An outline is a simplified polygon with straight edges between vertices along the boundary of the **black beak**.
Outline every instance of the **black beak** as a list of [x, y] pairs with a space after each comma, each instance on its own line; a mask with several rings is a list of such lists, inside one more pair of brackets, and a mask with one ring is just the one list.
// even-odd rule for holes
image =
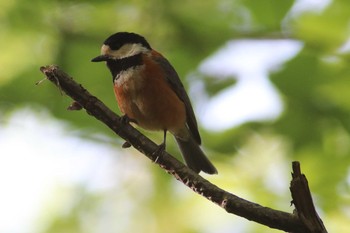
[[101, 56], [98, 56], [92, 59], [91, 62], [97, 62], [106, 61], [110, 59], [108, 56], [104, 55], [99, 55]]

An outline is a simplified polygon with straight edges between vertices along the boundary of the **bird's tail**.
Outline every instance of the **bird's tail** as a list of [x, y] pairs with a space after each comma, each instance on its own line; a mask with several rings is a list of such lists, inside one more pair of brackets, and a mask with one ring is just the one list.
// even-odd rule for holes
[[188, 167], [197, 173], [201, 172], [202, 171], [208, 174], [218, 174], [217, 170], [214, 166], [209, 160], [199, 146], [191, 136], [188, 141], [183, 140], [179, 138], [175, 137], [175, 138], [180, 149], [182, 153], [184, 159]]

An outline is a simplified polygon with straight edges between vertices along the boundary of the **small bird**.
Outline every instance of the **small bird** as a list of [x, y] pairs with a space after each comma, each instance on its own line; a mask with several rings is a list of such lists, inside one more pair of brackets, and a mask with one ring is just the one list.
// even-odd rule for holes
[[125, 32], [118, 32], [108, 37], [104, 42], [101, 49], [101, 55], [92, 59], [92, 62], [98, 62], [105, 61], [111, 73], [114, 86], [114, 91], [119, 107], [125, 118], [145, 129], [150, 130], [162, 130], [164, 133], [164, 141], [160, 146], [161, 150], [165, 150], [167, 130], [174, 136], [186, 163], [189, 168], [198, 173], [202, 171], [209, 174], [216, 174], [217, 170], [204, 154], [200, 147], [201, 141], [195, 116], [190, 100], [176, 71], [166, 58], [152, 48], [145, 38], [135, 33]]

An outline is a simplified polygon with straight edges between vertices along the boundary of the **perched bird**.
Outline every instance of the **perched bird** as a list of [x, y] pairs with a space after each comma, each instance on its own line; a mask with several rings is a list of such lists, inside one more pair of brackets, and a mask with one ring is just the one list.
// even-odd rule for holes
[[101, 49], [101, 55], [92, 59], [92, 62], [98, 62], [105, 61], [112, 75], [115, 95], [120, 109], [126, 118], [143, 128], [149, 130], [162, 130], [164, 133], [164, 140], [160, 148], [165, 149], [167, 131], [173, 134], [182, 153], [184, 159], [188, 167], [198, 173], [202, 171], [209, 174], [216, 174], [217, 170], [204, 154], [200, 147], [201, 141], [195, 116], [190, 100], [177, 73], [169, 61], [151, 47], [144, 37], [134, 33], [124, 32], [119, 32], [112, 35], [105, 40]]

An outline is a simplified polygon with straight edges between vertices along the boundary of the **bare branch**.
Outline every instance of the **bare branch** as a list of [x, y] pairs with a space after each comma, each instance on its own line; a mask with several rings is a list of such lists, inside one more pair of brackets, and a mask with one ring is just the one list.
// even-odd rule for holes
[[319, 217], [315, 209], [309, 187], [308, 186], [308, 182], [304, 174], [301, 173], [300, 164], [299, 162], [293, 162], [292, 166], [293, 170], [292, 176], [293, 178], [291, 182], [290, 188], [293, 200], [293, 203], [296, 209], [296, 213], [305, 226], [309, 229], [309, 232], [314, 233], [328, 233], [322, 221]]
[[73, 109], [78, 105], [78, 109], [82, 106], [88, 113], [104, 123], [118, 135], [166, 171], [197, 193], [205, 197], [209, 200], [223, 208], [228, 212], [267, 226], [273, 228], [282, 230], [288, 232], [301, 233], [308, 232], [306, 227], [297, 215], [292, 214], [276, 210], [245, 200], [222, 189], [216, 186], [194, 172], [165, 151], [159, 156], [153, 152], [158, 150], [158, 146], [130, 125], [123, 122], [121, 118], [104, 105], [100, 100], [93, 96], [84, 88], [56, 66], [52, 66], [41, 67], [41, 70], [51, 82], [75, 101]]

